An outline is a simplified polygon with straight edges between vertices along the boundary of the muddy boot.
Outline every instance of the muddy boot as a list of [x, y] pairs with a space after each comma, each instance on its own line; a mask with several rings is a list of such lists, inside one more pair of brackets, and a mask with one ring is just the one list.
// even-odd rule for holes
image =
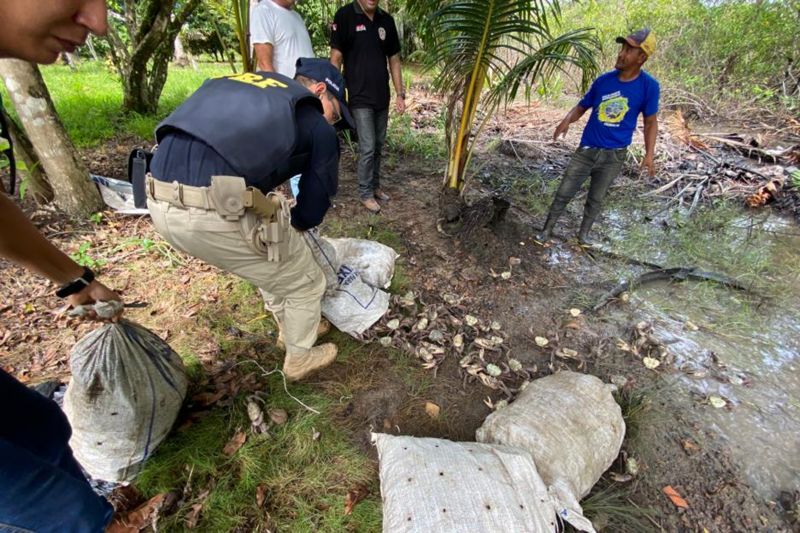
[[283, 373], [288, 381], [298, 381], [306, 377], [316, 371], [324, 368], [332, 364], [337, 356], [338, 350], [337, 346], [332, 343], [326, 343], [314, 347], [300, 355], [286, 355], [283, 367]]
[[549, 241], [552, 237], [553, 228], [558, 218], [557, 215], [548, 214], [546, 221], [543, 228], [539, 233], [535, 235], [536, 240], [541, 242], [545, 242]]
[[[317, 330], [317, 338], [321, 337], [327, 334], [331, 330], [331, 325], [329, 321], [321, 317]], [[278, 337], [276, 341], [276, 345], [280, 350], [285, 350], [285, 343], [283, 337], [283, 332], [279, 329]]]
[[595, 245], [589, 238], [589, 233], [594, 222], [596, 217], [584, 216], [581, 225], [580, 229], [577, 236], [579, 244], [585, 247], [591, 247]]

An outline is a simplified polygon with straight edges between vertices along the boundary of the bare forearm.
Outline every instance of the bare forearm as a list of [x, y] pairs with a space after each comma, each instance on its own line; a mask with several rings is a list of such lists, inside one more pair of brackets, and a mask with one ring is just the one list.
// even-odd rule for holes
[[343, 55], [341, 51], [332, 47], [330, 54], [330, 61], [337, 69], [341, 70], [343, 62]]
[[404, 88], [402, 76], [402, 68], [400, 59], [398, 55], [394, 55], [389, 58], [390, 71], [392, 79], [396, 94], [399, 95], [404, 93]]
[[274, 72], [273, 57], [273, 47], [269, 44], [255, 44], [254, 49], [256, 60], [257, 69], [260, 71], [269, 72]]
[[646, 155], [653, 156], [658, 132], [658, 123], [656, 119], [654, 119], [645, 122], [644, 134], [645, 150]]
[[60, 285], [71, 281], [79, 277], [83, 271], [82, 267], [58, 249], [44, 237], [17, 206], [5, 194], [0, 194], [0, 256], [41, 275]]
[[565, 117], [562, 122], [564, 122], [567, 124], [571, 124], [579, 120], [583, 116], [587, 109], [579, 105], [577, 105], [571, 109]]

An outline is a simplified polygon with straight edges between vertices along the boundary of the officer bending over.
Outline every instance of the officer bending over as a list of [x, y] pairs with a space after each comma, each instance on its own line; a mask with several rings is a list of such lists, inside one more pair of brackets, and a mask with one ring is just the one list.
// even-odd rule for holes
[[[279, 343], [285, 346], [286, 354], [283, 369], [287, 379], [298, 380], [333, 363], [338, 350], [334, 344], [315, 345], [318, 336], [330, 326], [320, 320], [320, 304], [326, 285], [324, 275], [312, 256], [301, 233], [320, 224], [337, 191], [339, 147], [334, 125], [350, 128], [354, 126], [345, 102], [345, 86], [341, 75], [326, 59], [300, 58], [297, 63], [295, 81], [276, 73], [259, 72], [214, 78], [206, 81], [193, 95], [159, 125], [156, 131], [158, 146], [147, 182], [148, 205], [156, 230], [176, 248], [247, 280], [259, 288], [268, 310], [272, 312], [279, 327]], [[295, 174], [301, 174], [296, 206], [290, 208], [285, 198], [272, 190]]]

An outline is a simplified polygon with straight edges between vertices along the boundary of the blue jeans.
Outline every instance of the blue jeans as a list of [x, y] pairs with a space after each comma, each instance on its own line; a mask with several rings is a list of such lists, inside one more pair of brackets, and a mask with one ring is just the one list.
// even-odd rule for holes
[[88, 533], [103, 532], [113, 516], [113, 508], [106, 500], [94, 493], [73, 456], [68, 444], [71, 433], [69, 423], [57, 404], [23, 385], [0, 369], [0, 533], [36, 532], [41, 533]]
[[389, 113], [388, 109], [378, 111], [371, 108], [356, 108], [351, 110], [357, 127], [359, 155], [357, 169], [359, 195], [362, 200], [373, 198], [375, 190], [380, 187], [380, 167], [382, 152], [386, 137]]

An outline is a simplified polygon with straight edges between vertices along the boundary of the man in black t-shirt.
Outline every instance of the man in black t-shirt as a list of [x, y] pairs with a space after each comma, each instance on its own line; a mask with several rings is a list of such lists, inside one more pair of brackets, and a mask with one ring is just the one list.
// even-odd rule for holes
[[380, 162], [387, 129], [390, 100], [389, 77], [390, 71], [396, 94], [395, 110], [401, 115], [405, 110], [405, 95], [402, 78], [400, 55], [400, 43], [394, 19], [386, 12], [378, 7], [379, 0], [355, 0], [337, 11], [332, 28], [330, 61], [338, 68], [344, 67], [344, 76], [348, 89], [349, 105], [356, 123], [359, 142], [358, 177], [360, 198], [364, 206], [370, 211], [376, 213], [382, 208], [376, 200], [389, 201], [389, 196], [380, 188]]

